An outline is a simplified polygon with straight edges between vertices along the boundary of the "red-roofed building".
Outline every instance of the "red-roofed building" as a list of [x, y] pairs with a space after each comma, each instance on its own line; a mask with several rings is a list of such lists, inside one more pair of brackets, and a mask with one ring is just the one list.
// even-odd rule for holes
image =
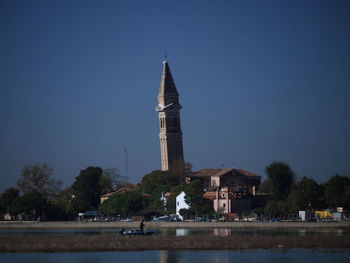
[[[109, 199], [111, 197], [115, 195], [121, 194], [135, 189], [135, 185], [129, 185], [122, 187], [112, 192], [105, 194], [100, 197], [100, 202], [101, 204], [105, 201]], [[146, 193], [142, 193], [142, 196], [147, 197], [151, 197], [152, 195]]]
[[256, 199], [257, 188], [261, 180], [261, 176], [251, 172], [241, 169], [203, 169], [193, 173], [190, 180], [197, 179], [201, 179], [205, 188], [205, 192], [203, 196], [205, 198], [213, 201], [213, 207], [216, 212], [220, 211], [225, 214], [232, 213], [237, 213], [239, 214], [252, 208], [254, 199]]
[[112, 192], [105, 194], [100, 197], [100, 202], [101, 204], [105, 201], [107, 200], [114, 195], [121, 194], [128, 191], [132, 190], [136, 187], [133, 185], [128, 185], [123, 187], [122, 187]]

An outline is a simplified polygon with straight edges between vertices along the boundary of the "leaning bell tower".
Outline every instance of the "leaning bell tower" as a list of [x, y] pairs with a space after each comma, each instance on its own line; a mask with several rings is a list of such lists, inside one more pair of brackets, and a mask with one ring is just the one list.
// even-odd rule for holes
[[184, 160], [183, 155], [182, 133], [180, 123], [180, 111], [182, 107], [179, 103], [179, 97], [169, 66], [167, 59], [163, 60], [163, 68], [158, 96], [158, 105], [155, 110], [159, 113], [160, 132], [159, 135], [160, 140], [161, 166], [162, 171], [171, 170], [177, 162]]

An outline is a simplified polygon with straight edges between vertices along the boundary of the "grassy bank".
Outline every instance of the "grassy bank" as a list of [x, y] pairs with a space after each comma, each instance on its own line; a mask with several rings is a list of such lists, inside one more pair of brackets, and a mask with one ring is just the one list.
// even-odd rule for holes
[[250, 249], [289, 248], [350, 248], [350, 236], [340, 237], [333, 236], [323, 237], [308, 236], [304, 237], [292, 237], [244, 236], [238, 236], [220, 237], [204, 235], [180, 237], [172, 236], [130, 236], [108, 235], [80, 236], [73, 235], [65, 236], [19, 236], [0, 237], [0, 252], [76, 252], [99, 251], [131, 251], [154, 250], [239, 250]]
[[[243, 228], [247, 227], [252, 228], [325, 228], [350, 228], [350, 221], [345, 221], [341, 222], [146, 222], [147, 228], [153, 228], [157, 229], [166, 228]], [[68, 222], [0, 222], [0, 229], [109, 229], [113, 228], [117, 229], [126, 228], [138, 228], [140, 222], [77, 222], [72, 221]]]

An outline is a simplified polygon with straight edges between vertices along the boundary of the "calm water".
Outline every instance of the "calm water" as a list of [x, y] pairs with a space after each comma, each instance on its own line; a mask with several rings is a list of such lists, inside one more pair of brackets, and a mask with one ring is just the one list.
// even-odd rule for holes
[[[179, 228], [177, 229], [164, 229], [156, 230], [156, 235], [174, 235], [178, 236], [199, 235], [228, 236], [253, 235], [256, 236], [298, 236], [349, 236], [350, 232], [349, 228], [307, 228], [286, 228], [282, 229], [268, 228], [207, 228], [203, 229], [191, 228]], [[12, 230], [0, 229], [0, 236], [19, 235], [17, 236], [28, 235], [114, 235], [119, 233], [120, 229], [59, 229], [55, 230], [51, 229], [47, 230], [45, 229], [14, 229]]]
[[[53, 263], [64, 262], [95, 263], [126, 262], [130, 263], [137, 262], [186, 263], [186, 262], [193, 263], [198, 262], [202, 263], [209, 262], [220, 263], [233, 262], [237, 263], [241, 262], [248, 263], [253, 262], [290, 263], [306, 263], [315, 262], [320, 263], [327, 262], [346, 263], [350, 262], [350, 249], [292, 249], [288, 250], [280, 249], [269, 249], [265, 250], [235, 251], [152, 251], [130, 252], [103, 252], [81, 253], [0, 253], [0, 262], [19, 263], [44, 263], [48, 262]], [[165, 229], [157, 230], [156, 235], [174, 235], [179, 236], [202, 235], [225, 236], [256, 235], [255, 236], [271, 235], [276, 236], [338, 236], [340, 237], [350, 235], [349, 229], [334, 228], [324, 229], [317, 228], [313, 229], [293, 228], [295, 229], [284, 229], [228, 228], [190, 229], [182, 228], [180, 229]], [[0, 236], [4, 238], [14, 235], [18, 236], [25, 235], [116, 235], [120, 229], [81, 229], [53, 230], [0, 230]]]
[[103, 263], [120, 262], [137, 263], [141, 262], [178, 263], [193, 263], [198, 262], [203, 263], [207, 262], [216, 263], [225, 263], [232, 262], [237, 263], [241, 262], [248, 263], [264, 262], [275, 263], [300, 263], [311, 262], [324, 263], [328, 262], [345, 263], [349, 263], [350, 249], [328, 249], [316, 250], [298, 249], [282, 250], [274, 249], [272, 250], [260, 250], [238, 251], [177, 251], [154, 251], [132, 252], [103, 252], [81, 253], [12, 253], [0, 254], [0, 261], [14, 263], [59, 263], [63, 262], [82, 263]]

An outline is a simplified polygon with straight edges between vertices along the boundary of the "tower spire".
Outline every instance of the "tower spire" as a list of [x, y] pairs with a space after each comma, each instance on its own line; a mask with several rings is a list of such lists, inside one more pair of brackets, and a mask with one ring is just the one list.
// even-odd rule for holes
[[179, 96], [173, 79], [172, 75], [170, 70], [168, 61], [165, 59], [163, 62], [163, 67], [161, 79], [160, 83], [160, 87], [158, 95], [158, 99], [160, 97]]
[[160, 139], [161, 159], [162, 171], [171, 170], [178, 161], [184, 161], [183, 152], [182, 135], [180, 121], [180, 111], [182, 107], [179, 102], [179, 96], [170, 69], [166, 56], [163, 62], [163, 67], [158, 96], [158, 105], [155, 110], [159, 112], [160, 131], [159, 135]]

